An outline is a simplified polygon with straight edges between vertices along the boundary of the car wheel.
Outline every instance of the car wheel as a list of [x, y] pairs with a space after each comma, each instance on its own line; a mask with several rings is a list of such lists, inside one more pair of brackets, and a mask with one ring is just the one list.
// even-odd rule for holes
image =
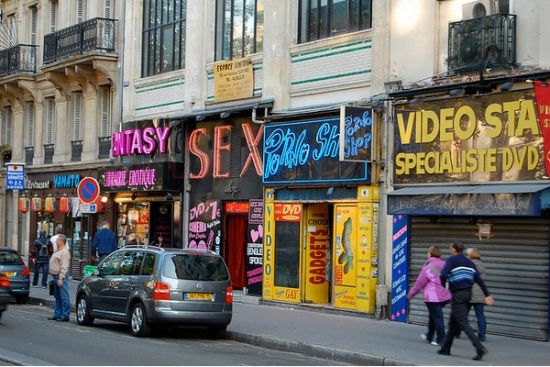
[[147, 315], [146, 317], [145, 309], [142, 303], [137, 303], [132, 309], [130, 321], [131, 331], [134, 336], [141, 337], [145, 337], [149, 335], [151, 331], [151, 328], [147, 320]]
[[94, 322], [94, 318], [90, 316], [89, 310], [89, 306], [87, 301], [87, 297], [84, 295], [80, 295], [77, 300], [77, 306], [76, 315], [77, 321], [79, 325], [90, 325]]
[[208, 331], [209, 331], [209, 336], [216, 339], [222, 339], [226, 337], [227, 329], [227, 325], [223, 325], [225, 326], [210, 327]]
[[17, 295], [16, 298], [16, 303], [19, 304], [24, 304], [28, 303], [29, 297], [29, 295]]

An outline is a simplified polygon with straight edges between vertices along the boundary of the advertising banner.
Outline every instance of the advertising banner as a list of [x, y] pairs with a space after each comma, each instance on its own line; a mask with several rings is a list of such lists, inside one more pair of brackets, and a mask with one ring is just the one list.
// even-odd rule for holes
[[221, 202], [217, 201], [208, 200], [195, 203], [193, 207], [190, 209], [188, 235], [189, 239], [188, 248], [193, 249], [216, 251], [215, 252], [220, 255], [221, 234]]
[[392, 321], [407, 322], [407, 313], [408, 305], [407, 301], [408, 275], [408, 252], [409, 238], [408, 217], [404, 215], [393, 216], [392, 257], [392, 277], [390, 314]]
[[240, 99], [252, 97], [254, 84], [253, 71], [252, 63], [249, 57], [227, 61], [222, 61], [214, 63], [214, 93], [215, 101], [219, 102]]
[[530, 90], [489, 95], [474, 98], [470, 97], [430, 101], [413, 104], [397, 105], [395, 113], [394, 184], [423, 183], [465, 182], [523, 181], [542, 179], [546, 174], [543, 157], [543, 140], [537, 119], [534, 92]]
[[536, 80], [534, 83], [539, 124], [544, 140], [544, 159], [546, 171], [546, 176], [550, 176], [550, 86], [546, 83], [543, 84], [540, 80]]
[[345, 308], [356, 309], [356, 294], [357, 266], [357, 236], [358, 232], [357, 213], [357, 207], [353, 206], [335, 205], [335, 214], [336, 218], [334, 260], [334, 290], [335, 306]]
[[304, 255], [305, 301], [315, 303], [328, 303], [328, 297], [329, 293], [328, 288], [329, 284], [328, 279], [331, 270], [330, 257], [330, 222], [328, 209], [328, 205], [321, 204], [308, 206], [306, 214], [306, 252]]
[[263, 200], [254, 199], [249, 201], [247, 245], [246, 254], [246, 270], [247, 286], [249, 294], [261, 295], [262, 289], [263, 259], [263, 245], [264, 235], [263, 212]]

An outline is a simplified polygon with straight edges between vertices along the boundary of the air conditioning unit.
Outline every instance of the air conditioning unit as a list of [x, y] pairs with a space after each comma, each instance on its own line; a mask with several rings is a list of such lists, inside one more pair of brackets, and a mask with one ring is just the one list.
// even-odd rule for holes
[[462, 5], [462, 10], [463, 20], [467, 20], [472, 19], [479, 18], [490, 15], [496, 14], [499, 10], [498, 0], [478, 0], [466, 3]]

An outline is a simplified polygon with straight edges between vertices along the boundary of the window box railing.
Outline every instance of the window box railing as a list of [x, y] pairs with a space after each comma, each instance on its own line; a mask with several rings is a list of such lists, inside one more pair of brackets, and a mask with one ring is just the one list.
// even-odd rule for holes
[[44, 164], [50, 164], [53, 162], [54, 148], [55, 145], [53, 144], [45, 144], [44, 147]]
[[25, 150], [25, 164], [28, 166], [33, 164], [34, 154], [34, 146], [28, 146], [24, 148]]
[[448, 70], [458, 72], [480, 70], [488, 67], [495, 68], [513, 67], [516, 63], [516, 15], [498, 14], [462, 21], [449, 23], [448, 29], [449, 33], [448, 44]]
[[111, 139], [110, 135], [105, 137], [99, 137], [98, 140], [99, 151], [98, 152], [98, 159], [103, 159], [108, 158], [110, 157], [111, 143]]
[[80, 55], [91, 52], [114, 52], [115, 48], [115, 19], [94, 18], [50, 34], [45, 35], [44, 40], [44, 63], [47, 64], [76, 55]]
[[15, 74], [23, 72], [34, 73], [36, 72], [36, 54], [38, 46], [32, 45], [24, 45], [22, 44], [6, 49], [0, 51], [0, 76], [3, 76]]
[[82, 161], [81, 160], [81, 158], [83, 146], [83, 141], [81, 140], [77, 140], [75, 141], [71, 141], [71, 161], [76, 162]]

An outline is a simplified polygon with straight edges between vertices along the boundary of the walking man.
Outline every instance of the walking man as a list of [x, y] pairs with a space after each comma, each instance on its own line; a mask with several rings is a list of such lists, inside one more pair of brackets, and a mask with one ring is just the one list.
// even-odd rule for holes
[[91, 252], [93, 257], [98, 257], [98, 264], [108, 255], [117, 249], [115, 236], [114, 232], [110, 230], [110, 225], [108, 221], [103, 221], [101, 229], [97, 231], [93, 239]]
[[47, 283], [49, 263], [50, 257], [53, 252], [52, 246], [49, 241], [46, 237], [46, 233], [44, 231], [40, 231], [40, 236], [36, 239], [34, 243], [33, 254], [32, 260], [34, 264], [34, 274], [32, 283], [33, 287], [36, 287], [38, 283], [39, 273], [42, 272], [42, 288], [46, 288]]
[[468, 321], [469, 304], [471, 297], [473, 283], [476, 282], [483, 291], [487, 305], [492, 305], [494, 301], [483, 281], [473, 262], [462, 254], [464, 247], [460, 242], [455, 242], [450, 245], [451, 256], [447, 260], [440, 274], [441, 282], [444, 287], [448, 280], [452, 297], [448, 331], [444, 342], [438, 353], [444, 355], [450, 355], [451, 348], [454, 338], [459, 331], [463, 330], [470, 340], [475, 348], [477, 354], [472, 358], [475, 360], [481, 360], [483, 356], [487, 351], [476, 336]]
[[69, 292], [68, 275], [70, 260], [70, 254], [66, 246], [67, 239], [65, 235], [59, 234], [56, 241], [57, 245], [57, 250], [52, 256], [50, 260], [49, 267], [50, 274], [52, 275], [54, 284], [54, 292], [55, 304], [53, 316], [48, 318], [49, 320], [64, 321], [69, 321], [69, 318], [71, 309]]

